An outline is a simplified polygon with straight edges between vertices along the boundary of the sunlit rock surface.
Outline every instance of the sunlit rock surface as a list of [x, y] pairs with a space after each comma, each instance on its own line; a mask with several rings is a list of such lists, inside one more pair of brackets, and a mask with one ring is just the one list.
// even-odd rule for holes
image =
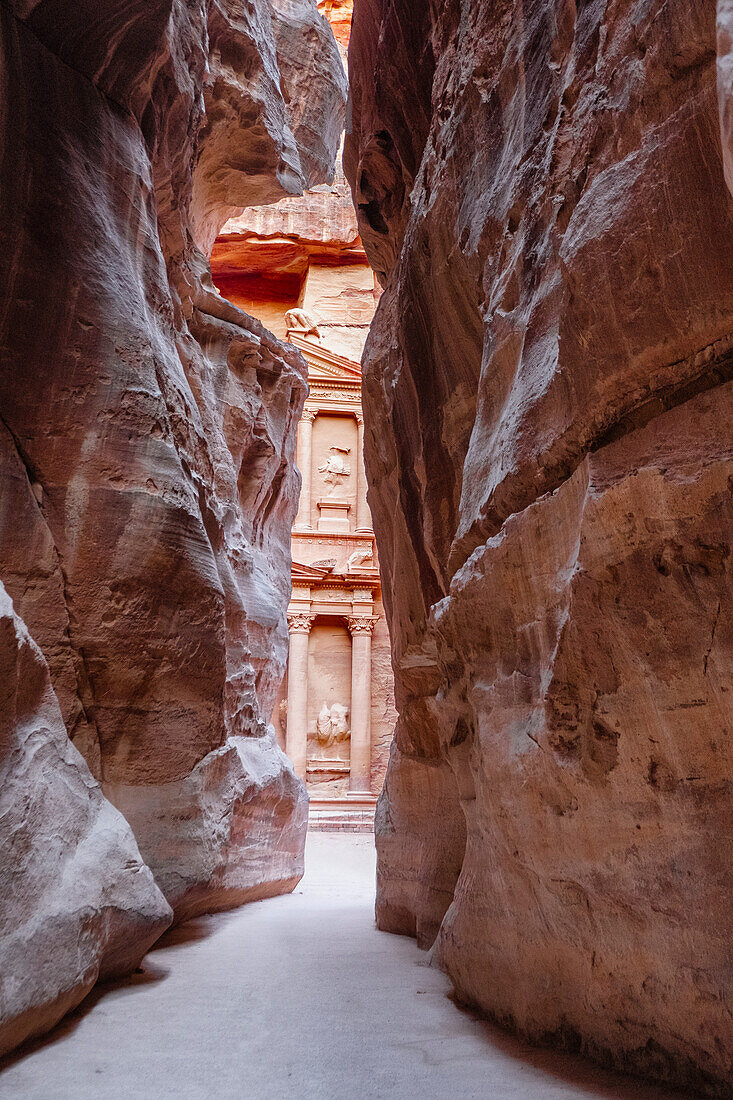
[[69, 741], [45, 660], [15, 612], [5, 590], [0, 586], [0, 839], [3, 855], [0, 913], [0, 1056], [23, 1040], [46, 1030], [85, 996], [98, 977], [110, 977], [133, 969], [174, 916], [140, 855], [129, 825], [105, 798], [80, 754]]
[[365, 0], [356, 6], [350, 50], [353, 122], [344, 153], [367, 254], [386, 285], [365, 352], [366, 458], [392, 641], [400, 719], [378, 821], [378, 919], [381, 926], [431, 939], [461, 998], [535, 1039], [561, 1042], [617, 1064], [722, 1095], [730, 1089], [733, 997], [731, 820], [733, 435], [733, 207], [723, 172], [730, 158], [732, 8], [719, 3], [717, 45], [714, 4], [534, 0], [531, 4]]
[[[306, 390], [304, 360], [214, 291], [205, 254], [228, 215], [248, 203], [273, 201], [331, 179], [343, 119], [345, 86], [336, 43], [314, 0], [194, 3], [172, 0], [64, 5], [18, 1], [0, 8], [0, 463], [0, 578], [46, 661], [67, 731], [109, 798], [131, 819], [140, 850], [180, 917], [293, 887], [301, 873], [306, 820], [303, 788], [273, 742], [269, 719], [286, 661], [291, 527], [296, 509], [295, 432]], [[129, 949], [139, 958], [148, 931]]]

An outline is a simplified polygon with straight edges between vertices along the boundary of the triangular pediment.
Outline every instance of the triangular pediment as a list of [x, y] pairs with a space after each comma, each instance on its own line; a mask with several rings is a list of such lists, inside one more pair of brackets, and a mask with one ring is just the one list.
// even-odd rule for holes
[[293, 581], [317, 581], [322, 580], [330, 574], [331, 570], [307, 565], [294, 561], [292, 563], [291, 577]]
[[361, 369], [359, 364], [322, 347], [315, 342], [299, 336], [295, 332], [291, 332], [288, 337], [291, 343], [300, 350], [308, 363], [309, 371], [309, 381], [340, 381], [355, 385], [361, 385]]

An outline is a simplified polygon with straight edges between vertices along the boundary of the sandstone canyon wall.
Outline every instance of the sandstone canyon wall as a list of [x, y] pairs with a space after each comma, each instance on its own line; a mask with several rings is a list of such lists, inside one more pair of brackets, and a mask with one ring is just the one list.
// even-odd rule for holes
[[732, 1094], [733, 928], [731, 838], [733, 739], [733, 501], [733, 216], [731, 158], [731, 4], [717, 4], [709, 0], [499, 0], [491, 5], [475, 0], [363, 0], [356, 7], [349, 55], [354, 119], [344, 154], [367, 253], [385, 287], [364, 356], [365, 451], [393, 650], [399, 720], [378, 821], [378, 924], [432, 943], [460, 998], [536, 1040], [562, 1042], [605, 1060], [717, 1095]]
[[290, 530], [296, 509], [295, 432], [306, 391], [304, 360], [215, 292], [205, 257], [228, 215], [330, 179], [343, 123], [345, 81], [332, 33], [313, 0], [152, 0], [69, 5], [52, 0], [17, 0], [0, 6], [0, 491], [0, 636], [2, 876], [0, 998], [0, 1052], [47, 1027], [85, 994], [97, 975], [130, 969], [175, 914], [176, 919], [292, 888], [301, 875], [307, 809], [305, 790], [277, 745], [269, 719], [287, 657], [286, 609], [290, 585]]
[[0, 838], [3, 854], [3, 896], [0, 920], [0, 1055], [30, 1035], [47, 1030], [88, 992], [98, 978], [123, 974], [137, 966], [148, 947], [168, 926], [173, 915], [140, 854], [127, 822], [105, 798], [77, 749], [69, 741], [45, 660], [15, 612], [7, 593], [0, 587]]

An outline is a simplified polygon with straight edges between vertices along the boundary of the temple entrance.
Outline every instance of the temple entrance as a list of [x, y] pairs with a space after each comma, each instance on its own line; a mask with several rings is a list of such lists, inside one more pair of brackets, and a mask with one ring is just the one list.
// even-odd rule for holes
[[292, 533], [292, 594], [288, 610], [290, 640], [288, 669], [271, 717], [279, 743], [306, 784], [311, 800], [311, 826], [372, 829], [376, 799], [383, 783], [396, 718], [389, 642], [363, 458], [364, 422], [362, 409], [360, 357], [380, 293], [358, 236], [349, 190], [339, 164], [334, 186], [269, 206], [247, 210], [224, 227], [212, 255], [212, 274], [222, 293], [264, 321], [276, 334], [294, 344], [308, 365], [309, 393], [298, 425], [296, 462], [301, 475], [301, 494]]

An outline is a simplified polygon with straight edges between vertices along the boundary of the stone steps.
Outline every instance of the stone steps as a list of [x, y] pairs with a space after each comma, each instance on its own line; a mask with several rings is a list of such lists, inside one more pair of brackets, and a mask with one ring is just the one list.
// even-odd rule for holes
[[358, 799], [342, 798], [344, 799], [311, 799], [309, 815], [309, 829], [317, 831], [373, 832], [376, 798]]

